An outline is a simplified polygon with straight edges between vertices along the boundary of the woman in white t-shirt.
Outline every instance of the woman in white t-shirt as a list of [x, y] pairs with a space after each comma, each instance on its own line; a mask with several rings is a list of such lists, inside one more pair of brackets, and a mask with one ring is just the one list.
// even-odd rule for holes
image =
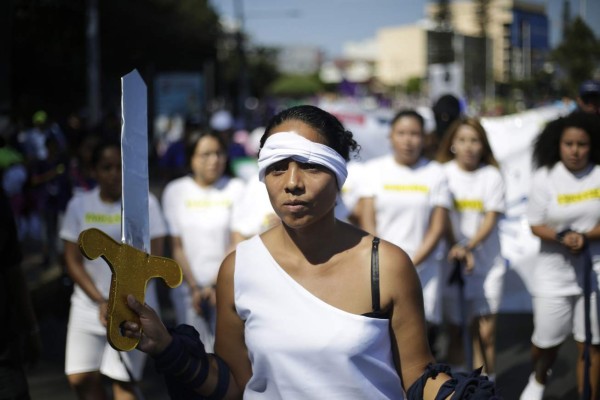
[[[106, 338], [106, 316], [112, 271], [103, 259], [89, 260], [83, 257], [78, 247], [78, 237], [82, 231], [92, 228], [100, 229], [116, 241], [121, 241], [121, 153], [119, 144], [102, 142], [94, 149], [92, 157], [93, 170], [98, 186], [71, 199], [67, 207], [59, 235], [64, 242], [64, 253], [67, 272], [75, 284], [72, 296], [66, 342], [65, 371], [69, 383], [79, 398], [105, 398], [103, 375], [111, 379], [114, 399], [135, 399], [135, 387], [131, 382], [131, 374], [135, 380], [139, 380], [142, 376], [146, 356], [140, 352], [118, 352], [109, 345]], [[149, 194], [149, 223], [152, 254], [162, 255], [164, 238], [167, 232], [157, 199]], [[157, 294], [151, 280], [146, 292], [146, 302], [154, 307], [158, 307]]]
[[[504, 182], [488, 141], [486, 133], [479, 121], [475, 118], [461, 117], [449, 127], [439, 146], [437, 160], [443, 163], [453, 201], [453, 206], [450, 212], [450, 241], [452, 245], [448, 253], [448, 260], [453, 264], [460, 261], [464, 280], [463, 305], [456, 290], [449, 290], [448, 282], [455, 265], [448, 265], [444, 270], [444, 317], [451, 326], [457, 327], [461, 322], [466, 326], [473, 340], [473, 366], [483, 365], [487, 374], [493, 376], [495, 359], [495, 330], [496, 314], [499, 308], [506, 265], [501, 253], [498, 225], [498, 220], [505, 211], [505, 189]], [[456, 344], [457, 335], [451, 335], [455, 340], [449, 345], [449, 350], [460, 348], [460, 340]], [[452, 363], [455, 356], [451, 351], [449, 355]], [[458, 285], [453, 285], [449, 288], [456, 289]], [[465, 360], [468, 366], [472, 360]], [[451, 329], [455, 334], [458, 329]], [[463, 313], [461, 319], [461, 306]]]
[[169, 229], [173, 257], [181, 267], [184, 274], [186, 284], [171, 292], [175, 308], [181, 310], [179, 320], [185, 314], [185, 319], [177, 322], [193, 325], [198, 331], [207, 348], [212, 349], [214, 341], [215, 309], [215, 285], [219, 267], [223, 259], [232, 248], [231, 233], [233, 204], [241, 197], [244, 187], [243, 181], [238, 178], [232, 178], [227, 172], [227, 160], [226, 145], [218, 134], [207, 131], [191, 138], [186, 150], [191, 174], [174, 180], [166, 185], [162, 198], [162, 205]]
[[363, 224], [366, 229], [400, 247], [407, 252], [416, 268], [420, 278], [424, 296], [425, 315], [430, 327], [430, 340], [434, 339], [434, 329], [441, 321], [438, 284], [440, 263], [444, 256], [442, 239], [451, 202], [446, 179], [442, 166], [438, 163], [422, 156], [425, 136], [423, 116], [412, 110], [404, 110], [397, 113], [391, 122], [390, 140], [393, 154], [381, 156], [366, 163], [362, 177]]
[[280, 219], [276, 214], [271, 205], [264, 183], [259, 180], [258, 173], [247, 180], [243, 195], [234, 203], [234, 211], [232, 223], [233, 241], [238, 243], [255, 235], [266, 231], [280, 223]]
[[534, 144], [533, 159], [534, 165], [538, 168], [533, 175], [527, 211], [527, 217], [533, 233], [542, 240], [534, 271], [535, 286], [529, 288], [533, 298], [534, 330], [532, 337], [532, 355], [534, 370], [520, 398], [525, 400], [542, 398], [549, 370], [556, 358], [560, 346], [569, 335], [573, 334], [579, 351], [577, 369], [579, 393], [583, 392], [584, 365], [582, 358], [585, 340], [584, 279], [586, 263], [592, 262], [592, 269], [589, 273], [591, 294], [591, 342], [590, 351], [591, 359], [590, 380], [593, 400], [600, 398], [600, 342], [598, 281], [600, 274], [600, 121], [597, 116], [580, 112], [549, 122]]
[[367, 180], [365, 177], [365, 163], [357, 160], [350, 160], [347, 165], [348, 173], [348, 177], [341, 191], [340, 195], [348, 213], [347, 220], [354, 225], [364, 229], [364, 219], [363, 215], [365, 207], [365, 204], [363, 192], [365, 189], [365, 183]]

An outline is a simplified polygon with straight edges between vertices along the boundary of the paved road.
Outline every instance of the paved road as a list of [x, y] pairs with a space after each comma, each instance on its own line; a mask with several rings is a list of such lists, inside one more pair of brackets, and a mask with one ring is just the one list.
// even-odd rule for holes
[[[46, 271], [36, 267], [38, 260], [35, 256], [29, 256], [26, 261], [25, 269], [31, 283], [33, 300], [39, 317], [44, 347], [43, 358], [39, 366], [28, 373], [31, 394], [33, 400], [69, 400], [75, 398], [66, 381], [63, 371], [66, 326], [69, 302], [69, 287], [65, 286], [58, 265]], [[509, 400], [517, 399], [528, 378], [530, 369], [529, 352], [530, 347], [529, 340], [532, 329], [532, 314], [500, 314], [498, 321], [497, 350], [497, 386], [504, 399]], [[571, 400], [577, 399], [575, 384], [574, 361], [576, 350], [573, 342], [569, 341], [562, 347], [546, 392], [545, 400]], [[166, 391], [161, 377], [157, 375], [150, 359], [147, 364], [141, 388], [146, 400], [167, 399]], [[170, 311], [167, 306], [162, 314], [168, 318]]]

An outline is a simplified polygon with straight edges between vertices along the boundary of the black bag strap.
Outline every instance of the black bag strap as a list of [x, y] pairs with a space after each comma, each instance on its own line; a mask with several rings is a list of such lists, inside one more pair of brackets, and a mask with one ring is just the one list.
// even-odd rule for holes
[[371, 265], [371, 281], [372, 303], [372, 308], [374, 313], [380, 311], [380, 293], [379, 280], [380, 282], [379, 273], [379, 266], [378, 247], [380, 240], [378, 237], [374, 237], [372, 242]]

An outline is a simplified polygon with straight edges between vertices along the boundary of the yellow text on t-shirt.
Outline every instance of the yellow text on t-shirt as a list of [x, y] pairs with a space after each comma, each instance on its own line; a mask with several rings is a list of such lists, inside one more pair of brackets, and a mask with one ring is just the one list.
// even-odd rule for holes
[[429, 187], [425, 185], [421, 185], [415, 184], [411, 185], [391, 184], [385, 184], [384, 186], [384, 190], [389, 191], [402, 191], [415, 192], [428, 193], [429, 191]]
[[224, 200], [207, 200], [201, 199], [203, 200], [185, 200], [185, 208], [203, 208], [224, 207], [229, 207], [232, 201], [223, 199]]
[[121, 224], [121, 214], [112, 214], [90, 213], [86, 213], [84, 217], [85, 223], [92, 224], [104, 224], [108, 225], [113, 224]]
[[482, 200], [464, 199], [454, 199], [454, 207], [457, 211], [461, 212], [466, 211], [476, 211], [480, 212], [484, 211], [484, 206]]
[[564, 205], [565, 204], [569, 204], [587, 201], [591, 200], [600, 199], [600, 188], [595, 188], [578, 193], [566, 194], [558, 194], [557, 197], [558, 204]]

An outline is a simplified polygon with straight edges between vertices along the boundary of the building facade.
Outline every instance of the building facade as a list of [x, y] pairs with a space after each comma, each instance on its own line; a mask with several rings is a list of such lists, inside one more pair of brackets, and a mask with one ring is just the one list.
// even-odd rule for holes
[[[451, 50], [450, 62], [477, 62], [478, 58], [490, 63], [489, 67], [494, 81], [499, 82], [507, 82], [512, 79], [528, 79], [535, 70], [542, 67], [550, 50], [549, 41], [549, 22], [544, 6], [512, 0], [491, 0], [487, 9], [486, 40], [481, 41], [482, 35], [476, 2], [470, 1], [458, 1], [450, 3], [453, 35], [447, 42], [450, 48], [431, 49], [437, 32], [432, 21], [438, 5], [430, 2], [426, 10], [429, 22], [422, 22], [418, 24], [380, 29], [377, 34], [378, 55], [376, 62], [376, 76], [386, 85], [400, 85], [414, 77], [426, 77], [429, 65], [436, 64], [436, 56], [442, 50]], [[465, 70], [481, 71], [481, 64], [475, 68], [469, 65], [464, 65]]]
[[[490, 39], [493, 68], [493, 77], [496, 82], [507, 82], [514, 78], [520, 80], [530, 78], [533, 71], [542, 67], [550, 50], [549, 39], [549, 21], [544, 5], [512, 0], [490, 0], [487, 11], [486, 36]], [[481, 26], [478, 17], [480, 11], [475, 1], [459, 1], [450, 3], [451, 15], [451, 25], [454, 31], [465, 36], [482, 37]], [[431, 20], [437, 11], [437, 4], [429, 3], [425, 13]]]

